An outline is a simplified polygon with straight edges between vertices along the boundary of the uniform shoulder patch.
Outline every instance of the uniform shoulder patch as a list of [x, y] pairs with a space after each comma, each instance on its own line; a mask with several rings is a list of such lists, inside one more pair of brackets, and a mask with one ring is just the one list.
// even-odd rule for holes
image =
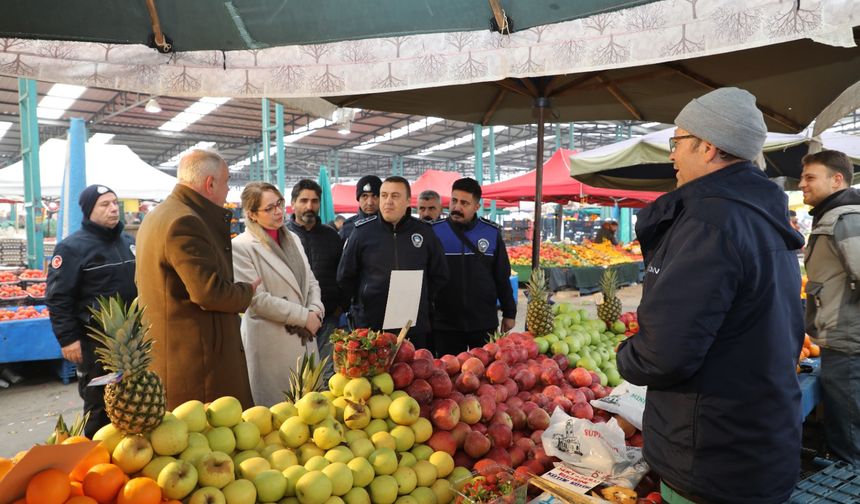
[[61, 266], [63, 261], [62, 256], [58, 255], [55, 255], [51, 260], [51, 267], [54, 269], [59, 269]]
[[378, 218], [378, 215], [373, 215], [355, 221], [355, 227], [359, 227], [375, 220]]
[[499, 225], [495, 222], [490, 220], [483, 217], [480, 218], [481, 221], [498, 229], [499, 227]]

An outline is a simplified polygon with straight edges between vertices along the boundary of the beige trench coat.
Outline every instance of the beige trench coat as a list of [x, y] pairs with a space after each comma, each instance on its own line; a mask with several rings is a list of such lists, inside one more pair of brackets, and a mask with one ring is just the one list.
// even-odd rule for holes
[[261, 235], [259, 226], [256, 233], [250, 228], [233, 239], [233, 263], [236, 280], [251, 282], [258, 278], [262, 279], [250, 306], [243, 316], [241, 330], [253, 398], [256, 405], [270, 406], [284, 400], [284, 392], [289, 386], [289, 371], [296, 368], [296, 360], [306, 352], [317, 354], [316, 340], [303, 345], [300, 337], [286, 329], [287, 325], [304, 327], [309, 311], [317, 311], [323, 316], [324, 312], [319, 285], [312, 272], [298, 236], [284, 228], [287, 239], [291, 239], [301, 254], [305, 269], [305, 280], [301, 286], [280, 255], [268, 246], [269, 240]]

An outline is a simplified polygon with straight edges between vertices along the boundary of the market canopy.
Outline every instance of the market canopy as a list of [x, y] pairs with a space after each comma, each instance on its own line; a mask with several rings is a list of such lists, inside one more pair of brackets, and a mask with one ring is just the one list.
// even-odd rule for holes
[[[673, 135], [674, 127], [571, 155], [570, 174], [579, 181], [597, 187], [627, 190], [645, 190], [670, 191], [675, 188], [676, 180], [673, 164], [669, 159], [669, 138]], [[802, 168], [801, 160], [811, 149], [819, 149], [819, 141], [800, 134], [768, 133], [763, 150], [763, 159], [767, 175], [771, 178], [785, 177], [795, 180], [799, 179]], [[847, 153], [854, 163], [856, 172], [860, 172], [860, 137], [827, 132], [820, 138], [824, 148], [838, 150]]]
[[[559, 148], [543, 167], [542, 201], [564, 203], [572, 201], [610, 206], [641, 207], [661, 196], [662, 192], [627, 191], [592, 187], [570, 177], [570, 158], [574, 151]], [[536, 190], [536, 171], [531, 171], [525, 174], [500, 182], [484, 186], [483, 194], [485, 198], [512, 201], [534, 201]]]
[[[176, 184], [176, 178], [150, 166], [139, 158], [131, 149], [124, 145], [86, 143], [86, 181], [91, 184], [103, 184], [114, 190], [119, 198], [128, 199], [146, 199], [161, 200], [171, 193]], [[67, 157], [67, 140], [55, 138], [48, 140], [41, 145], [39, 149], [41, 193], [43, 197], [60, 197]], [[23, 161], [18, 162], [0, 170], [0, 194], [9, 195], [24, 195]]]

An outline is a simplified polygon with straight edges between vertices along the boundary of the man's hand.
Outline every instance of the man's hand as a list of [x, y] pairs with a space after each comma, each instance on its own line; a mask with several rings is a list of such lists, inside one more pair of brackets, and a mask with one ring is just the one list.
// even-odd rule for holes
[[82, 358], [81, 345], [79, 340], [76, 341], [61, 348], [63, 358], [75, 364], [82, 364]]
[[262, 283], [262, 278], [260, 277], [259, 276], [256, 280], [251, 283], [252, 289], [252, 294], [256, 292], [257, 287]]
[[320, 328], [322, 324], [319, 312], [313, 311], [309, 311], [305, 327], [311, 334], [315, 335]]
[[515, 325], [515, 319], [511, 318], [504, 318], [502, 319], [501, 328], [502, 333], [506, 333], [513, 329]]

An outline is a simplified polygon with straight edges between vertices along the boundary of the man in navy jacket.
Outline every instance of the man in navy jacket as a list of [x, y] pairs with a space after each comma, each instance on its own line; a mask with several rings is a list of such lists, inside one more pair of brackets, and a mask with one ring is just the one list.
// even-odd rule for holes
[[649, 386], [643, 422], [644, 458], [662, 478], [664, 496], [678, 495], [696, 502], [747, 504], [775, 504], [787, 501], [798, 476], [801, 441], [801, 395], [795, 369], [804, 334], [800, 297], [800, 274], [796, 252], [803, 244], [802, 236], [790, 227], [786, 194], [749, 161], [757, 157], [765, 141], [766, 126], [752, 94], [736, 88], [720, 88], [690, 102], [675, 119], [676, 131], [670, 145], [679, 187], [640, 211], [636, 228], [647, 264], [642, 300], [638, 310], [640, 332], [621, 344], [616, 359], [620, 374], [633, 384]]

